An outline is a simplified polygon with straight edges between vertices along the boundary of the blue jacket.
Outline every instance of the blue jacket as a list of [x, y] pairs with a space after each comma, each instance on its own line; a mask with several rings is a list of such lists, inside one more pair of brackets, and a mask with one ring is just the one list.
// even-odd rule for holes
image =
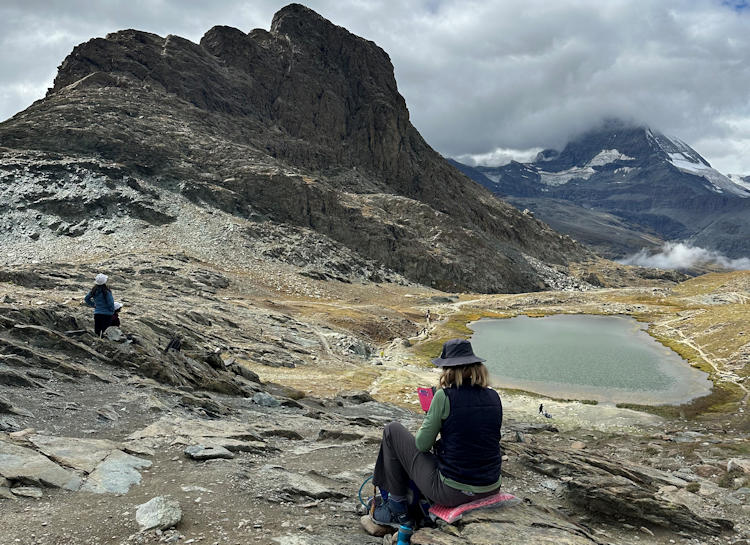
[[114, 299], [111, 291], [99, 289], [94, 296], [91, 291], [86, 295], [84, 300], [87, 305], [94, 308], [94, 314], [110, 315], [114, 314]]
[[436, 451], [440, 473], [445, 477], [464, 484], [482, 486], [497, 482], [500, 478], [501, 462], [500, 440], [502, 419], [502, 406], [498, 393], [491, 389], [474, 386], [453, 387], [444, 389], [450, 403], [450, 416], [442, 423], [441, 440], [436, 446]]

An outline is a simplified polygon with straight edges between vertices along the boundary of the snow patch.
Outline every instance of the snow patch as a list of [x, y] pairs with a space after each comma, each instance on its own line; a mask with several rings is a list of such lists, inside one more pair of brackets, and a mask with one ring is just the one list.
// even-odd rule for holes
[[659, 253], [651, 254], [644, 248], [635, 254], [620, 260], [622, 264], [665, 269], [688, 269], [697, 265], [714, 264], [732, 270], [743, 270], [750, 269], [750, 258], [745, 257], [732, 259], [715, 251], [679, 242], [666, 242]]
[[730, 174], [726, 176], [734, 183], [744, 189], [750, 191], [750, 176], [743, 176], [734, 174]]
[[[557, 172], [539, 171], [541, 182], [550, 186], [558, 186], [563, 185], [574, 179], [578, 179], [587, 180], [598, 171], [594, 167], [600, 167], [618, 161], [631, 161], [636, 159], [628, 156], [615, 149], [609, 149], [607, 150], [602, 150], [582, 167], [575, 167], [562, 171]], [[616, 172], [628, 172], [633, 167], [623, 167]]]
[[597, 172], [589, 166], [584, 167], [574, 167], [565, 171], [555, 172], [539, 171], [541, 182], [547, 185], [554, 186], [558, 186], [563, 185], [575, 178], [586, 180]]
[[683, 152], [668, 153], [671, 162], [675, 167], [684, 172], [705, 178], [709, 183], [711, 190], [717, 193], [722, 193], [727, 192], [734, 195], [745, 198], [750, 197], [750, 188], [738, 184], [734, 181], [720, 173], [708, 165], [699, 161], [694, 157]]
[[620, 152], [617, 149], [601, 150], [597, 155], [588, 162], [586, 166], [602, 166], [618, 160], [625, 161], [631, 161], [636, 159]]

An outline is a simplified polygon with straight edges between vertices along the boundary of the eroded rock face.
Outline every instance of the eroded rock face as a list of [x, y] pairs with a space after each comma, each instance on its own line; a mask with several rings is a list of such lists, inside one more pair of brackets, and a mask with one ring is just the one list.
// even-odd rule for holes
[[318, 278], [350, 279], [352, 268], [375, 280], [389, 277], [378, 266], [397, 271], [412, 280], [448, 290], [525, 291], [543, 289], [558, 272], [543, 264], [561, 266], [586, 254], [577, 244], [502, 202], [458, 172], [427, 145], [410, 122], [404, 99], [398, 92], [389, 57], [381, 48], [338, 27], [307, 8], [293, 4], [276, 13], [270, 31], [255, 30], [247, 34], [229, 27], [214, 27], [196, 44], [172, 35], [165, 38], [131, 29], [79, 44], [63, 62], [49, 96], [0, 126], [0, 143], [10, 149], [0, 152], [0, 184], [11, 222], [0, 227], [27, 241], [106, 230], [127, 218], [152, 226], [167, 225], [181, 214], [171, 194], [245, 218], [310, 229], [353, 253], [331, 267], [305, 266], [312, 258], [283, 250], [277, 258], [291, 263], [302, 259], [303, 273]]

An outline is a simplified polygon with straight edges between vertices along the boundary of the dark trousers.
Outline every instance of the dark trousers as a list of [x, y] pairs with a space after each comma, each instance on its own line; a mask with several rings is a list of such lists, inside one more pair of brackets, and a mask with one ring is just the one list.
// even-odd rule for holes
[[441, 478], [436, 457], [432, 453], [419, 451], [416, 446], [414, 436], [398, 422], [390, 422], [385, 428], [374, 472], [373, 483], [380, 488], [398, 496], [406, 496], [409, 480], [413, 481], [424, 497], [432, 502], [452, 507], [495, 494], [497, 490], [484, 493], [470, 494], [446, 485]]
[[112, 315], [103, 314], [94, 314], [94, 322], [95, 334], [100, 337], [104, 332], [111, 324]]

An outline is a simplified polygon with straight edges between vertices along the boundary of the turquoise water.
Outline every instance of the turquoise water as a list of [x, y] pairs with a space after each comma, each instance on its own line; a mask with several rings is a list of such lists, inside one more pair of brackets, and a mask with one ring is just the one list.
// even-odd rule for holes
[[541, 318], [517, 317], [509, 319], [485, 319], [468, 325], [474, 332], [471, 341], [477, 355], [485, 359], [496, 386], [522, 389], [556, 397], [598, 400], [602, 402], [627, 402], [645, 404], [676, 404], [710, 393], [712, 385], [705, 373], [693, 368], [677, 354], [657, 342], [643, 330], [643, 326], [632, 318], [582, 315], [554, 315]]

